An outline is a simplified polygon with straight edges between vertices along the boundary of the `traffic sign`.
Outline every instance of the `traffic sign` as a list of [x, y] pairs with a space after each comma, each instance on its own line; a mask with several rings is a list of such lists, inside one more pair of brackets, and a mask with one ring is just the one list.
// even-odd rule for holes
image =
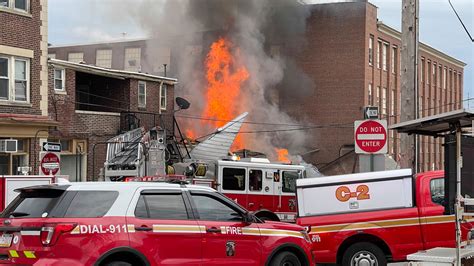
[[57, 152], [61, 152], [61, 144], [59, 143], [48, 142], [44, 142], [42, 146], [42, 150], [45, 151]]
[[378, 119], [379, 117], [378, 107], [374, 106], [367, 106], [365, 107], [364, 108], [364, 119]]
[[355, 140], [355, 152], [359, 154], [383, 154], [387, 153], [387, 120], [360, 120], [355, 122], [354, 126], [355, 130], [354, 138]]
[[54, 175], [59, 174], [60, 168], [60, 157], [59, 153], [49, 152], [42, 152], [40, 158], [41, 156], [41, 160], [40, 165], [41, 174], [48, 175]]

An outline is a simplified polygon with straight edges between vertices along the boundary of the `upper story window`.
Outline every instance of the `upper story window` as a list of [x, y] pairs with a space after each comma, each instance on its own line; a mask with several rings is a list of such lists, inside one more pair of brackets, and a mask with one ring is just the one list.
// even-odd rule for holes
[[29, 12], [29, 0], [0, 0], [0, 8], [9, 8], [17, 11], [28, 12]]
[[55, 68], [54, 71], [54, 87], [55, 91], [65, 91], [65, 69], [61, 69]]
[[160, 109], [162, 110], [166, 110], [167, 106], [167, 86], [166, 84], [162, 84], [160, 87]]
[[22, 58], [12, 56], [8, 56], [0, 55], [0, 100], [6, 101], [25, 102], [29, 102], [29, 70], [30, 60]]
[[50, 54], [48, 54], [48, 58], [51, 59], [56, 59], [56, 54], [54, 53]]
[[424, 80], [425, 76], [425, 63], [424, 59], [421, 59], [420, 70], [420, 75], [421, 83], [423, 83], [425, 79]]
[[372, 36], [370, 36], [369, 41], [369, 65], [373, 65], [373, 51], [374, 41], [374, 37]]
[[377, 68], [380, 68], [380, 55], [382, 43], [381, 41], [378, 41], [377, 50], [376, 60]]
[[96, 55], [96, 66], [107, 68], [111, 68], [112, 66], [112, 50], [97, 50]]
[[144, 108], [145, 106], [146, 108], [146, 82], [144, 82], [140, 81], [138, 84], [138, 107]]
[[125, 51], [125, 56], [124, 69], [127, 71], [138, 71], [140, 70], [141, 62], [141, 48], [126, 48]]
[[69, 53], [68, 56], [68, 61], [76, 63], [80, 63], [84, 61], [84, 53], [80, 52], [76, 52], [78, 53]]
[[395, 46], [392, 47], [391, 60], [391, 71], [394, 75], [396, 73], [397, 63], [397, 54], [398, 56], [397, 47]]
[[372, 101], [373, 94], [372, 89], [372, 85], [370, 82], [368, 85], [368, 105], [372, 105], [372, 104], [373, 99]]
[[387, 58], [388, 48], [388, 44], [384, 43], [383, 46], [382, 56], [382, 60], [383, 70], [386, 71], [387, 71]]

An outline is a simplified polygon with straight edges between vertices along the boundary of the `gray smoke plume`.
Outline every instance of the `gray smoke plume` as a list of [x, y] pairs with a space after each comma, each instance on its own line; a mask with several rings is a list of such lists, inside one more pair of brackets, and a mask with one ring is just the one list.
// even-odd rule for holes
[[[297, 0], [142, 0], [136, 8], [126, 7], [132, 16], [149, 34], [152, 39], [148, 45], [148, 55], [149, 64], [161, 57], [160, 53], [154, 53], [150, 47], [171, 46], [173, 62], [169, 73], [179, 79], [180, 85], [175, 94], [187, 98], [191, 103], [192, 108], [185, 113], [187, 115], [200, 116], [205, 104], [204, 94], [206, 87], [204, 62], [211, 43], [221, 37], [228, 38], [239, 51], [238, 60], [249, 70], [250, 78], [244, 83], [238, 105], [239, 113], [249, 112], [248, 121], [284, 124], [288, 125], [245, 124], [241, 131], [246, 132], [259, 132], [246, 138], [246, 148], [262, 152], [270, 156], [275, 155], [275, 147], [288, 148], [293, 155], [309, 150], [305, 130], [296, 130], [303, 121], [298, 121], [281, 111], [278, 98], [287, 95], [303, 97], [313, 90], [314, 84], [287, 53], [298, 49], [305, 44], [304, 39], [306, 20], [310, 14], [308, 6]], [[203, 127], [198, 120], [181, 119], [184, 128], [191, 127], [202, 135], [210, 132], [214, 129]]]

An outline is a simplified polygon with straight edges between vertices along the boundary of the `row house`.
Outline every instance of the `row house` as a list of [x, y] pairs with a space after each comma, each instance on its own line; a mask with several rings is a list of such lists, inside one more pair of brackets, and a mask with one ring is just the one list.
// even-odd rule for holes
[[129, 71], [117, 70], [55, 59], [49, 59], [49, 113], [52, 120], [57, 121], [58, 125], [55, 131], [50, 132], [49, 140], [61, 143], [61, 174], [69, 176], [70, 180], [75, 181], [97, 180], [101, 175], [101, 169], [105, 161], [106, 147], [106, 141], [122, 132], [138, 127], [143, 127], [147, 130], [157, 125], [171, 132], [173, 128], [174, 92], [175, 79]]
[[57, 122], [50, 118], [48, 107], [48, 70], [47, 59], [48, 47], [47, 0], [0, 0], [0, 132], [0, 175], [17, 174], [23, 171], [30, 172], [28, 167], [33, 167], [38, 159], [38, 142], [46, 140], [49, 136], [49, 129], [57, 125]]

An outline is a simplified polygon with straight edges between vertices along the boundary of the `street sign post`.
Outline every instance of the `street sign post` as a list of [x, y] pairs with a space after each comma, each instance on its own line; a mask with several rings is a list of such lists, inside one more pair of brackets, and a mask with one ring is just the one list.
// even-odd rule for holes
[[44, 151], [55, 152], [61, 152], [61, 145], [60, 143], [48, 142], [44, 142], [42, 146], [42, 150]]
[[355, 131], [354, 135], [355, 145], [355, 152], [358, 154], [383, 154], [387, 153], [387, 120], [357, 120], [354, 125]]
[[40, 157], [40, 173], [44, 175], [55, 175], [59, 174], [60, 168], [60, 155], [59, 153], [49, 152], [41, 152]]
[[378, 107], [374, 106], [367, 106], [365, 107], [364, 108], [364, 119], [378, 119], [379, 117]]

